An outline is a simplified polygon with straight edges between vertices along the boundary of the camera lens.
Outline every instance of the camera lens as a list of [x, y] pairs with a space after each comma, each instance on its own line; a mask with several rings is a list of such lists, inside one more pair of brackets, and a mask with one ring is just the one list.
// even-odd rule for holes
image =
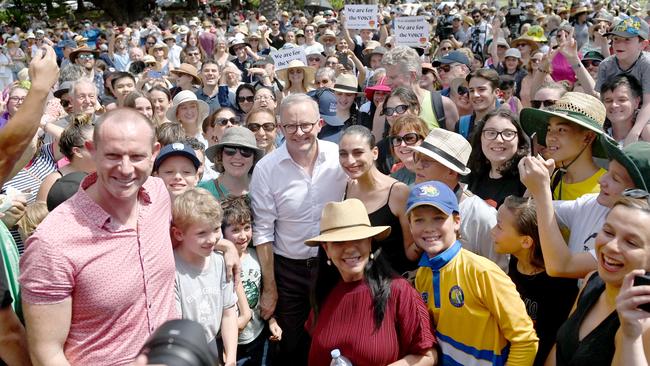
[[178, 319], [166, 322], [153, 333], [142, 348], [141, 353], [147, 356], [148, 360], [148, 364], [163, 364], [169, 366], [211, 366], [216, 364], [216, 360], [210, 351], [209, 347], [205, 338], [205, 332], [203, 328], [199, 323], [185, 319]]

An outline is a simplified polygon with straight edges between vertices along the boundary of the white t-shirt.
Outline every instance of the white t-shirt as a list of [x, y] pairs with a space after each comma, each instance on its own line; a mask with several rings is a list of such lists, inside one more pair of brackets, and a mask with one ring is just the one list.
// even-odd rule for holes
[[460, 230], [462, 247], [465, 249], [489, 259], [496, 263], [502, 269], [507, 273], [508, 263], [508, 256], [503, 254], [496, 253], [494, 243], [490, 232], [497, 222], [497, 211], [478, 196], [472, 194], [468, 198], [466, 195], [459, 205], [461, 221]]
[[570, 235], [568, 245], [572, 253], [589, 252], [595, 257], [595, 252], [594, 248], [595, 238], [605, 221], [605, 218], [610, 209], [598, 203], [597, 199], [598, 193], [586, 194], [575, 200], [567, 201], [554, 201], [553, 204], [557, 220], [560, 225], [567, 227], [570, 231]]
[[244, 291], [250, 308], [252, 312], [252, 317], [244, 329], [239, 334], [238, 344], [248, 344], [257, 338], [264, 329], [265, 322], [261, 316], [261, 309], [259, 300], [261, 295], [261, 281], [262, 277], [260, 264], [254, 248], [249, 248], [247, 253], [241, 260], [241, 278]]

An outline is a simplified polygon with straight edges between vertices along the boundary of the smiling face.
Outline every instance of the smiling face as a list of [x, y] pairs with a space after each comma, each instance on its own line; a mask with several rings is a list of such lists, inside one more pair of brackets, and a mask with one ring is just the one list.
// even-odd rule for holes
[[611, 160], [609, 163], [608, 169], [606, 173], [600, 177], [599, 181], [600, 187], [600, 191], [597, 197], [597, 202], [602, 205], [611, 208], [615, 202], [621, 195], [625, 189], [635, 188], [635, 184], [624, 166], [615, 160]]
[[190, 225], [182, 231], [174, 227], [173, 232], [177, 240], [181, 243], [177, 250], [183, 251], [186, 257], [199, 260], [210, 256], [215, 248], [217, 241], [222, 237], [220, 223], [205, 220], [194, 223]]
[[248, 125], [255, 124], [260, 126], [253, 132], [256, 139], [256, 143], [257, 147], [265, 151], [269, 151], [275, 143], [277, 132], [277, 128], [278, 127], [274, 127], [272, 131], [268, 131], [263, 127], [269, 124], [273, 124], [275, 126], [275, 117], [269, 113], [263, 110], [258, 112], [253, 112], [253, 114], [249, 116]]
[[473, 77], [469, 82], [469, 91], [470, 101], [475, 112], [484, 112], [495, 108], [495, 104], [498, 90], [493, 89], [489, 80], [479, 77]]
[[580, 152], [583, 148], [585, 144], [591, 143], [588, 130], [581, 127], [575, 124], [558, 117], [552, 117], [549, 121], [547, 129], [546, 142], [547, 147], [545, 152], [549, 158], [553, 158], [556, 162], [556, 166], [561, 166], [570, 163]]
[[176, 115], [179, 122], [184, 123], [193, 124], [197, 123], [197, 120], [199, 116], [199, 107], [197, 101], [189, 101], [180, 104], [177, 108]]
[[[317, 136], [321, 128], [320, 123], [321, 119], [318, 110], [312, 103], [297, 103], [290, 108], [283, 108], [280, 117], [283, 133], [286, 139], [287, 148], [290, 154], [295, 156], [315, 152], [317, 148]], [[314, 124], [309, 132], [303, 132], [299, 126], [294, 133], [289, 133], [286, 126], [291, 125], [295, 126], [302, 124]]]
[[240, 255], [246, 250], [252, 238], [252, 226], [250, 222], [244, 223], [230, 223], [225, 226], [224, 234], [224, 238], [231, 241], [235, 246], [237, 250]]
[[363, 279], [364, 275], [364, 269], [369, 260], [371, 245], [371, 238], [367, 238], [359, 240], [340, 242], [329, 242], [322, 244], [327, 255], [338, 270], [343, 280], [347, 282], [357, 281]]
[[123, 104], [124, 100], [129, 93], [135, 90], [135, 82], [129, 77], [124, 77], [114, 81], [113, 89], [119, 105]]
[[299, 68], [290, 68], [288, 71], [288, 76], [289, 80], [292, 84], [293, 85], [301, 85], [304, 78], [304, 73], [303, 69]]
[[186, 157], [177, 155], [166, 158], [160, 165], [158, 170], [155, 175], [163, 180], [168, 191], [173, 198], [196, 186], [198, 182], [198, 177], [197, 170], [191, 161]]
[[430, 258], [434, 257], [454, 244], [457, 238], [456, 232], [460, 231], [460, 217], [457, 215], [448, 215], [433, 206], [425, 205], [414, 208], [409, 214], [409, 226], [414, 240], [417, 246], [426, 252]]
[[253, 107], [254, 100], [254, 95], [252, 91], [248, 89], [241, 89], [237, 99], [237, 101], [241, 109], [244, 113], [248, 113]]
[[[418, 146], [422, 144], [423, 139], [419, 138], [413, 145], [409, 145], [402, 139], [399, 145], [396, 146], [391, 142], [392, 149], [396, 157], [403, 163], [405, 167], [411, 171], [415, 171], [415, 166], [413, 150], [410, 148], [413, 146]], [[418, 132], [407, 127], [403, 127], [397, 135], [401, 138], [404, 138], [404, 136], [411, 134], [417, 134]]]
[[239, 149], [235, 147], [236, 151], [234, 155], [230, 155], [224, 150], [228, 149], [230, 151], [226, 145], [222, 151], [222, 163], [226, 174], [232, 177], [237, 177], [237, 178], [246, 176], [250, 171], [253, 165], [254, 159], [254, 154], [248, 157], [244, 157], [241, 153]]
[[[211, 146], [219, 142], [226, 130], [226, 129], [235, 126], [229, 120], [237, 116], [229, 109], [224, 109], [218, 113], [215, 117], [215, 122], [214, 126], [208, 126], [207, 130], [204, 136], [208, 142], [209, 146]], [[228, 122], [224, 125], [216, 121], [221, 120], [228, 120]]]
[[15, 87], [12, 91], [7, 101], [7, 110], [10, 116], [14, 116], [20, 107], [23, 103], [28, 92], [27, 90], [19, 87]]
[[406, 103], [401, 100], [398, 96], [390, 96], [386, 101], [384, 107], [387, 108], [395, 108], [401, 106], [407, 106], [407, 109], [401, 114], [396, 111], [390, 116], [386, 115], [386, 119], [391, 127], [399, 117], [408, 113], [409, 114], [416, 115], [415, 111], [411, 110]]
[[204, 86], [214, 87], [217, 86], [220, 77], [218, 64], [210, 63], [205, 63], [202, 65], [201, 76]]
[[336, 91], [335, 93], [337, 104], [337, 109], [345, 111], [349, 110], [354, 102], [355, 98], [356, 98], [356, 94], [349, 93], [345, 93]]
[[644, 49], [648, 42], [642, 40], [638, 37], [627, 38], [616, 36], [611, 36], [611, 42], [614, 53], [620, 61], [626, 64], [634, 62], [638, 56], [640, 52]]
[[371, 170], [374, 165], [378, 155], [378, 151], [377, 147], [371, 148], [368, 140], [359, 134], [344, 134], [339, 143], [339, 161], [341, 166], [350, 179], [357, 179], [366, 174]]
[[275, 96], [271, 90], [267, 88], [261, 88], [256, 91], [255, 96], [253, 108], [256, 109], [263, 108], [267, 108], [272, 110], [276, 110], [275, 109], [277, 105], [276, 101]]
[[[494, 116], [487, 121], [484, 126], [481, 137], [481, 146], [485, 157], [489, 160], [492, 167], [500, 167], [512, 158], [516, 154], [519, 142], [515, 125], [509, 119], [499, 116]], [[492, 140], [485, 136], [491, 132], [502, 132]], [[515, 137], [508, 141], [503, 135], [504, 133], [508, 137], [514, 133]]]
[[156, 118], [160, 121], [164, 121], [166, 118], [166, 113], [170, 106], [170, 101], [165, 93], [161, 91], [153, 90], [149, 93], [152, 103], [152, 104]]
[[612, 91], [610, 89], [602, 94], [603, 102], [606, 108], [607, 117], [613, 125], [620, 124], [625, 124], [632, 123], [635, 117], [635, 113], [639, 106], [640, 102], [640, 97], [633, 97], [628, 85], [620, 85]]

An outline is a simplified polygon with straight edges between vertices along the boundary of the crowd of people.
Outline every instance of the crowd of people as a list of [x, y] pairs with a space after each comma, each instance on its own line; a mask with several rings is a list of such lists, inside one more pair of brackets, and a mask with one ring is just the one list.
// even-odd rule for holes
[[[158, 17], [127, 24], [86, 20], [76, 23], [34, 21], [26, 30], [4, 24], [0, 41], [0, 365], [139, 365], [148, 362], [141, 352], [146, 340], [167, 320], [183, 318], [201, 323], [215, 365], [327, 365], [341, 354], [353, 365], [648, 365], [650, 346], [650, 289], [640, 278], [650, 271], [650, 42], [647, 12], [637, 3], [592, 1], [570, 4], [541, 1], [500, 8], [477, 2], [379, 5], [367, 29], [354, 29], [344, 10], [257, 12], [252, 10], [192, 18]], [[429, 38], [414, 46], [396, 29], [399, 17], [410, 17], [430, 28]]]

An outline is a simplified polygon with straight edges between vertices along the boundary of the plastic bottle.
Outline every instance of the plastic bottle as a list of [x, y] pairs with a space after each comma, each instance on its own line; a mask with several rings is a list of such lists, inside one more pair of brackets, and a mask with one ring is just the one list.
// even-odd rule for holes
[[331, 351], [332, 362], [331, 360], [330, 366], [352, 366], [352, 363], [346, 357], [342, 356], [340, 351], [339, 349], [335, 349]]

